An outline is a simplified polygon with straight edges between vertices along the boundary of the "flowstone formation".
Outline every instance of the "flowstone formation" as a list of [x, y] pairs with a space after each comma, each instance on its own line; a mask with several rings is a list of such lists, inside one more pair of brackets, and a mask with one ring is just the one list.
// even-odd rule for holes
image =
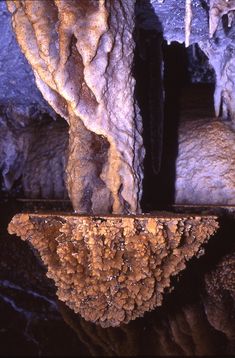
[[176, 204], [192, 204], [203, 205], [207, 204], [214, 205], [235, 205], [235, 133], [227, 123], [219, 120], [205, 119], [182, 120], [179, 127], [179, 145], [176, 165], [175, 200]]
[[121, 0], [77, 1], [68, 0], [34, 1], [27, 0], [23, 1], [7, 1], [8, 8], [12, 14], [12, 23], [19, 44], [34, 72], [37, 85], [44, 97], [57, 113], [69, 122], [69, 148], [67, 168], [67, 188], [75, 210], [81, 213], [103, 213], [112, 212], [117, 213], [140, 212], [140, 200], [142, 189], [142, 164], [144, 153], [141, 134], [142, 128], [138, 108], [134, 99], [134, 80], [131, 73], [132, 67], [134, 42], [132, 33], [134, 26], [134, 2]]
[[194, 256], [201, 255], [201, 247], [218, 228], [218, 223], [215, 216], [190, 216], [166, 214], [155, 216], [148, 215], [130, 216], [102, 216], [96, 217], [65, 214], [16, 214], [8, 228], [10, 234], [15, 234], [28, 241], [39, 253], [48, 270], [47, 276], [53, 279], [57, 287], [57, 296], [76, 312], [80, 313], [85, 319], [99, 324], [103, 327], [116, 326], [141, 316], [147, 311], [151, 310], [162, 304], [163, 294], [171, 284], [171, 278], [185, 268], [186, 261]]

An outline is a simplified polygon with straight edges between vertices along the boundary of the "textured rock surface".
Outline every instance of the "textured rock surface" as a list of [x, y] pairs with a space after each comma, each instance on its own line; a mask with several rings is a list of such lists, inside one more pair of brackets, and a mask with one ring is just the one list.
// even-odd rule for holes
[[24, 240], [28, 240], [39, 252], [44, 263], [48, 268], [48, 277], [53, 279], [58, 289], [57, 296], [76, 312], [78, 312], [87, 320], [98, 323], [103, 327], [119, 325], [141, 316], [146, 312], [161, 304], [164, 290], [170, 287], [170, 278], [185, 268], [185, 264], [191, 257], [200, 253], [199, 249], [217, 229], [218, 225], [215, 217], [198, 216], [192, 217], [165, 215], [157, 217], [151, 216], [127, 217], [91, 217], [64, 215], [29, 214], [20, 214], [15, 216], [9, 226], [9, 232], [17, 234]]
[[[141, 193], [143, 149], [141, 135], [141, 123], [137, 107], [134, 102], [134, 80], [131, 74], [134, 42], [132, 37], [134, 9], [134, 2], [126, 1], [83, 1], [77, 2], [65, 0], [48, 2], [35, 0], [22, 2], [14, 1], [8, 1], [8, 7], [12, 14], [13, 26], [19, 43], [34, 72], [37, 84], [43, 95], [53, 108], [61, 115], [68, 120], [70, 125], [68, 166], [67, 171], [68, 190], [76, 212], [138, 212]], [[98, 152], [99, 159], [97, 164], [94, 155]], [[99, 207], [96, 206], [98, 195]]]
[[155, 27], [158, 31], [163, 32], [164, 37], [168, 43], [175, 41], [180, 43], [191, 44], [198, 43], [200, 47], [207, 56], [216, 74], [216, 85], [214, 99], [215, 113], [217, 117], [221, 115], [225, 119], [231, 119], [234, 123], [235, 113], [235, 91], [234, 87], [235, 79], [234, 75], [235, 31], [234, 13], [235, 5], [234, 0], [202, 0], [192, 0], [189, 2], [182, 0], [177, 1], [173, 0], [164, 1], [150, 0], [151, 6], [148, 1], [139, 1], [137, 7], [137, 14], [142, 22], [140, 21], [140, 26], [147, 28], [150, 26]]
[[225, 25], [225, 28], [222, 27], [222, 23], [221, 21], [219, 27], [212, 39], [205, 42], [200, 42], [199, 45], [209, 59], [209, 60], [215, 71], [216, 79], [216, 83], [214, 95], [215, 116], [222, 116], [223, 119], [227, 120], [231, 120], [233, 125], [235, 120], [235, 73], [235, 60], [234, 56], [235, 50], [235, 24], [229, 30]]
[[[143, 356], [215, 356], [234, 355], [235, 349], [234, 322], [233, 318], [235, 313], [234, 298], [235, 289], [234, 284], [235, 271], [234, 262], [234, 240], [231, 234], [234, 230], [234, 208], [227, 219], [220, 217], [221, 223], [221, 228], [216, 235], [206, 246], [204, 255], [198, 260], [191, 260], [184, 272], [177, 283], [175, 289], [171, 294], [166, 296], [162, 306], [141, 318], [120, 327], [104, 329], [98, 326], [95, 327], [88, 322], [86, 322], [63, 305], [59, 305], [60, 310], [66, 322], [76, 331], [78, 336], [86, 345], [92, 355]], [[225, 213], [224, 209], [217, 208], [220, 215]]]
[[[219, 323], [232, 327], [234, 312], [234, 302], [231, 298], [230, 289], [214, 290], [213, 301], [208, 295], [207, 302], [211, 300], [210, 316], [217, 319], [218, 323], [213, 326], [214, 322], [208, 316], [203, 302], [205, 302], [204, 279], [205, 273], [209, 274], [209, 280], [216, 266], [228, 252], [232, 253], [231, 245], [234, 245], [233, 235], [234, 227], [234, 221], [221, 224], [221, 228], [205, 247], [205, 254], [198, 259], [194, 258], [187, 264], [187, 268], [174, 281], [174, 290], [165, 296], [162, 306], [127, 324], [117, 327], [103, 328], [85, 320], [62, 303], [57, 301], [53, 281], [46, 277], [46, 271], [37, 255], [35, 250], [31, 250], [29, 245], [18, 238], [7, 234], [6, 227], [12, 216], [23, 209], [22, 206], [16, 208], [15, 202], [7, 200], [0, 207], [1, 224], [0, 229], [0, 310], [1, 314], [0, 327], [0, 355], [5, 356], [27, 355], [34, 356], [39, 355], [46, 356], [50, 355], [59, 356], [151, 356], [177, 355], [181, 356], [210, 355], [224, 356], [229, 354], [234, 356], [235, 350], [235, 340], [233, 336], [234, 330], [226, 334], [217, 329]], [[222, 299], [223, 311], [220, 304], [214, 304], [217, 292]]]
[[8, 192], [12, 190], [15, 184], [17, 190], [23, 189], [23, 195], [27, 198], [55, 198], [64, 199], [68, 198], [65, 182], [66, 155], [68, 144], [68, 127], [65, 121], [61, 119], [56, 121], [46, 118], [36, 121], [32, 118], [30, 119], [24, 116], [20, 117], [17, 111], [17, 117], [13, 115], [12, 111], [8, 110], [7, 113], [2, 113], [0, 117], [0, 169], [2, 173], [3, 183], [3, 190]]
[[176, 165], [175, 203], [181, 204], [200, 204], [235, 205], [235, 133], [226, 122], [208, 119], [197, 120], [182, 121], [179, 130], [179, 147]]
[[205, 279], [205, 283], [207, 294], [204, 299], [205, 311], [207, 315], [207, 318], [211, 325], [217, 330], [224, 333], [227, 339], [232, 343], [231, 347], [234, 351], [235, 345], [235, 322], [233, 318], [234, 316], [235, 290], [235, 253], [234, 251], [224, 257], [217, 265], [212, 272], [208, 273]]
[[[151, 0], [141, 0], [137, 2], [137, 14], [141, 17], [142, 21], [140, 25], [145, 28], [158, 26], [158, 29], [163, 31], [164, 37], [168, 43], [175, 41], [184, 44], [186, 36], [185, 25], [186, 23], [185, 18], [187, 17], [186, 8], [186, 0], [169, 0], [165, 1]], [[195, 0], [191, 0], [192, 22], [191, 20], [190, 44], [197, 42], [201, 40], [205, 40], [209, 37], [208, 24], [208, 1]]]
[[28, 117], [32, 116], [36, 112], [38, 116], [41, 113], [48, 113], [55, 116], [54, 112], [43, 98], [39, 90], [37, 89], [31, 68], [21, 51], [15, 37], [11, 24], [11, 16], [7, 9], [5, 1], [0, 1], [0, 106], [14, 106], [16, 111]]

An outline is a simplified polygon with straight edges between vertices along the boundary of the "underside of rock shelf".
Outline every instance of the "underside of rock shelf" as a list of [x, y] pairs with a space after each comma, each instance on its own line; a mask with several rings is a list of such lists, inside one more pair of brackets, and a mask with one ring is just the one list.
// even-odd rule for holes
[[17, 235], [28, 242], [38, 251], [43, 262], [47, 267], [49, 278], [53, 279], [57, 288], [57, 294], [60, 300], [64, 301], [68, 306], [87, 320], [99, 324], [103, 327], [116, 326], [134, 319], [162, 304], [163, 293], [172, 286], [171, 278], [185, 268], [187, 261], [194, 256], [201, 256], [203, 246], [219, 227], [216, 216], [171, 214], [165, 213], [154, 215], [137, 215], [119, 216], [115, 215], [103, 216], [84, 216], [72, 214], [52, 213], [25, 213], [15, 215], [8, 227], [9, 233]]

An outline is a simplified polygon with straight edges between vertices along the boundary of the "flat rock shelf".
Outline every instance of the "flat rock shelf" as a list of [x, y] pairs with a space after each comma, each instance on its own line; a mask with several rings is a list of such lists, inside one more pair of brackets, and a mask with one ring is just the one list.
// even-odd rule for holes
[[14, 234], [29, 242], [38, 252], [48, 271], [47, 276], [54, 280], [56, 286], [59, 299], [65, 302], [68, 306], [87, 320], [98, 324], [103, 327], [116, 326], [134, 319], [162, 304], [163, 295], [166, 290], [172, 288], [171, 278], [185, 268], [187, 261], [194, 256], [198, 257], [203, 253], [202, 247], [216, 231], [219, 226], [216, 215], [191, 215], [164, 213], [121, 216], [123, 215], [91, 216], [55, 212], [53, 213], [22, 213], [14, 216], [8, 227], [9, 234]]

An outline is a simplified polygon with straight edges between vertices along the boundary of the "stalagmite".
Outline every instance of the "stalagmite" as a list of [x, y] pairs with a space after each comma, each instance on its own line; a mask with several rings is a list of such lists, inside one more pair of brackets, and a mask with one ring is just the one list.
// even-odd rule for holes
[[8, 7], [12, 14], [13, 27], [22, 50], [33, 69], [38, 87], [45, 98], [55, 110], [69, 122], [70, 127], [67, 172], [67, 188], [75, 210], [82, 213], [110, 212], [119, 213], [140, 212], [140, 201], [142, 190], [142, 164], [144, 153], [141, 134], [142, 128], [139, 111], [134, 99], [134, 80], [131, 73], [134, 43], [132, 34], [134, 25], [134, 2], [126, 0], [92, 1], [82, 0], [78, 2], [70, 0], [32, 1], [26, 0], [21, 2], [17, 1], [8, 1]]

